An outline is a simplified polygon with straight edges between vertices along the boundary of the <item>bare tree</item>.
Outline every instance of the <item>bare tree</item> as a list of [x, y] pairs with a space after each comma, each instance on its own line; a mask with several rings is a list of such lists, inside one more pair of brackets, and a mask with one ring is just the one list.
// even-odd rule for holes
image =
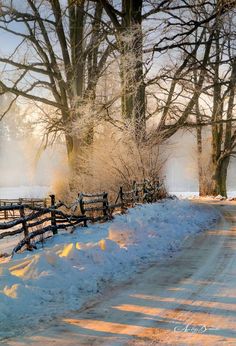
[[[227, 13], [225, 17], [220, 18], [217, 23], [212, 45], [212, 53], [209, 59], [205, 82], [201, 92], [201, 96], [196, 104], [197, 139], [198, 149], [199, 177], [199, 189], [200, 195], [218, 195], [227, 196], [227, 189], [226, 184], [228, 167], [230, 162], [230, 158], [234, 155], [235, 141], [235, 123], [236, 119], [234, 114], [236, 78], [236, 68], [235, 49], [233, 46], [235, 31], [233, 28], [232, 13]], [[204, 125], [211, 129], [211, 145], [209, 159], [206, 163], [202, 158], [202, 153], [204, 149], [202, 143], [202, 129]], [[196, 79], [197, 71], [194, 71], [195, 79], [195, 89], [196, 87]]]
[[[230, 23], [232, 32], [232, 12], [236, 3], [215, 1], [211, 3], [204, 3], [201, 7], [195, 6], [189, 6], [185, 16], [181, 17], [183, 29], [173, 37], [183, 36], [185, 40], [159, 47], [159, 51], [166, 49], [174, 49], [183, 52], [181, 62], [171, 71], [164, 68], [157, 79], [158, 84], [166, 95], [165, 99], [159, 99], [160, 106], [157, 111], [162, 114], [157, 128], [151, 137], [152, 141], [158, 133], [165, 141], [180, 129], [187, 127], [195, 127], [197, 131], [198, 159], [199, 167], [199, 182], [200, 194], [208, 194], [215, 195], [219, 194], [226, 195], [226, 183], [227, 169], [231, 155], [234, 154], [233, 117], [235, 85], [235, 78], [234, 57], [232, 53], [232, 44], [234, 35], [221, 23]], [[208, 170], [210, 184], [207, 187], [202, 153], [203, 149], [202, 127], [206, 125], [211, 125], [212, 140], [210, 164]], [[194, 26], [187, 32], [186, 18]], [[176, 16], [176, 26], [180, 25], [180, 17]], [[204, 112], [204, 106], [207, 102], [208, 110]], [[167, 87], [162, 85], [168, 80]], [[161, 39], [158, 44], [164, 44]]]
[[[84, 103], [95, 97], [96, 84], [103, 70], [111, 48], [106, 45], [104, 32], [101, 28], [102, 7], [100, 3], [94, 5], [87, 1], [73, 1], [69, 0], [67, 5], [58, 0], [40, 2], [31, 0], [25, 0], [21, 2], [4, 0], [1, 4], [0, 31], [17, 43], [10, 53], [0, 59], [2, 69], [0, 85], [1, 93], [12, 93], [16, 98], [22, 97], [34, 102], [43, 109], [46, 105], [55, 108], [56, 122], [60, 124], [59, 128], [64, 132], [69, 160], [72, 167], [79, 150], [87, 136], [83, 138], [83, 134], [73, 131], [74, 123], [80, 116], [80, 110]], [[52, 120], [52, 129], [54, 125]]]
[[[189, 47], [190, 49], [183, 64], [175, 74], [158, 130], [164, 129], [163, 125], [167, 119], [167, 114], [169, 111], [172, 98], [175, 97], [175, 87], [182, 71], [186, 72], [185, 68], [195, 48], [196, 50], [203, 44], [200, 39], [197, 49], [189, 40], [197, 29], [206, 27], [207, 23], [214, 21], [217, 17], [226, 11], [226, 5], [222, 6], [209, 5], [209, 1], [182, 1], [176, 0], [172, 1], [166, 0], [159, 2], [138, 0], [140, 1], [123, 1], [120, 3], [104, 0], [99, 0], [103, 7], [112, 24], [116, 41], [115, 46], [120, 55], [121, 99], [121, 105], [123, 118], [133, 121], [135, 128], [135, 136], [138, 142], [145, 139], [145, 134], [146, 122], [150, 116], [147, 113], [146, 86], [152, 84], [155, 79], [161, 80], [159, 75], [157, 78], [148, 78], [149, 71], [151, 70], [151, 61], [156, 60], [156, 54], [159, 54], [158, 59], [163, 59], [162, 55], [171, 50]], [[200, 11], [203, 6], [206, 10], [210, 6], [209, 14], [198, 21], [190, 19], [191, 12]], [[187, 115], [194, 104], [195, 96], [192, 101], [177, 124], [176, 129], [187, 119]], [[152, 42], [154, 34], [158, 42], [149, 44], [146, 48], [143, 41], [148, 40]], [[164, 137], [171, 137], [174, 127], [165, 134]], [[203, 78], [200, 77], [199, 84], [203, 83]], [[207, 56], [204, 63], [207, 64]]]

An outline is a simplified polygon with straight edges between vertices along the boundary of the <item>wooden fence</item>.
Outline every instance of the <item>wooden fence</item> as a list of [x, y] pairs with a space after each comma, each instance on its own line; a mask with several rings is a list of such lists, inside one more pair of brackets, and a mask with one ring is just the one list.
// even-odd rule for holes
[[9, 219], [18, 218], [19, 216], [19, 211], [17, 210], [12, 209], [7, 209], [1, 210], [1, 207], [12, 206], [20, 204], [25, 204], [33, 206], [39, 206], [46, 207], [50, 204], [49, 199], [45, 198], [44, 199], [34, 198], [21, 198], [17, 199], [0, 199], [0, 220], [4, 219], [5, 220], [9, 218]]
[[[5, 213], [7, 221], [0, 223], [0, 240], [10, 236], [23, 235], [23, 238], [13, 250], [13, 253], [25, 248], [31, 250], [36, 247], [35, 240], [46, 234], [49, 236], [57, 234], [61, 229], [69, 229], [73, 230], [76, 226], [81, 225], [86, 227], [88, 222], [105, 221], [111, 219], [115, 210], [119, 210], [123, 214], [128, 207], [133, 206], [138, 203], [151, 203], [156, 201], [165, 195], [164, 190], [159, 180], [152, 182], [145, 180], [142, 182], [133, 182], [131, 190], [126, 190], [121, 186], [114, 203], [109, 203], [108, 193], [106, 192], [92, 194], [84, 193], [79, 193], [77, 199], [72, 205], [68, 206], [64, 203], [60, 201], [56, 203], [55, 195], [50, 195], [50, 205], [46, 200], [42, 200], [37, 204], [35, 199], [33, 203], [26, 203], [30, 200], [20, 199], [16, 203], [0, 204], [0, 212]], [[16, 218], [16, 213], [19, 216]]]

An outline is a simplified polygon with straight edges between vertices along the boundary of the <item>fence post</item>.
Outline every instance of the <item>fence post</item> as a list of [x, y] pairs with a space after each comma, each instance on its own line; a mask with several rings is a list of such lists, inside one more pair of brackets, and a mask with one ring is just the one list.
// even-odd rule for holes
[[[21, 205], [19, 210], [20, 214], [20, 216], [22, 219], [22, 226], [24, 234], [24, 236], [26, 239], [29, 235], [29, 232], [26, 219], [25, 218], [25, 212], [24, 207], [25, 206]], [[30, 250], [31, 248], [30, 244], [30, 240], [26, 242], [27, 246], [27, 249]]]
[[160, 197], [160, 188], [161, 184], [160, 179], [158, 176], [156, 183], [156, 199], [157, 201]]
[[[4, 210], [4, 219], [8, 219], [8, 211], [6, 210]], [[4, 202], [3, 205], [6, 206], [6, 202]]]
[[78, 195], [79, 199], [80, 213], [81, 211], [82, 216], [84, 216], [84, 227], [87, 227], [87, 219], [85, 213], [83, 199], [83, 193], [79, 193]]
[[[51, 223], [53, 235], [57, 234], [58, 233], [57, 229], [56, 220], [56, 215], [55, 211], [51, 211]], [[51, 202], [51, 208], [54, 209], [55, 209], [55, 196], [53, 193], [51, 196], [50, 194]]]
[[146, 200], [146, 192], [147, 194], [146, 186], [146, 182], [145, 178], [143, 183], [143, 187], [142, 191], [143, 190], [142, 202], [143, 204]]
[[125, 212], [124, 203], [124, 199], [123, 188], [121, 185], [119, 192], [120, 199], [121, 203], [121, 213], [124, 213]]
[[108, 212], [109, 214], [108, 198], [108, 194], [107, 192], [103, 192], [103, 215], [105, 220], [107, 220], [109, 215]]
[[134, 203], [139, 202], [139, 194], [136, 182], [134, 179], [133, 184], [133, 195]]

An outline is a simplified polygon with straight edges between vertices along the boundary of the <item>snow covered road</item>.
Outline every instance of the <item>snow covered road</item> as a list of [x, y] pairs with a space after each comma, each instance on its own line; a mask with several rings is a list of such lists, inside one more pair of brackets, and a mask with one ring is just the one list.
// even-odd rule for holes
[[9, 346], [33, 345], [37, 346], [54, 345], [62, 346], [91, 345], [104, 345], [108, 346], [131, 345], [236, 345], [236, 204], [222, 203], [215, 206], [221, 209], [225, 218], [221, 220], [215, 229], [192, 235], [185, 240], [183, 249], [175, 258], [160, 262], [147, 270], [139, 273], [134, 280], [127, 284], [103, 293], [103, 299], [92, 304], [86, 308], [77, 312], [61, 315], [47, 326], [26, 336], [10, 339], [5, 339], [1, 344]]

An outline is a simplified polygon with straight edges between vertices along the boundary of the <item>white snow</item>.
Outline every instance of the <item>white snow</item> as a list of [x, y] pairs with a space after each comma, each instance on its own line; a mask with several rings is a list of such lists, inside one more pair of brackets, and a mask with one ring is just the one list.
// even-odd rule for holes
[[35, 185], [37, 186], [28, 186], [8, 187], [0, 187], [0, 199], [9, 199], [28, 198], [46, 198], [49, 193], [50, 188], [47, 186], [39, 186]]
[[[174, 191], [169, 193], [171, 194], [169, 195], [174, 195], [178, 197], [180, 199], [199, 199], [199, 193], [200, 192], [185, 191], [179, 192], [181, 191]], [[232, 191], [227, 191], [227, 195], [229, 200], [233, 198], [236, 198], [236, 191], [230, 190]], [[225, 198], [220, 195], [216, 196], [217, 197], [212, 196], [200, 197], [202, 199], [213, 199], [220, 200]]]
[[9, 262], [0, 264], [0, 339], [21, 333], [35, 325], [40, 329], [40, 322], [45, 322], [66, 311], [78, 309], [96, 295], [102, 292], [105, 287], [128, 279], [138, 270], [153, 263], [173, 256], [175, 251], [179, 250], [184, 239], [190, 235], [205, 229], [215, 222], [221, 215], [211, 206], [195, 204], [188, 201], [172, 200], [167, 200], [155, 204], [138, 206], [132, 209], [125, 215], [117, 215], [112, 222], [91, 225], [87, 228], [79, 227], [72, 235], [65, 232], [52, 238], [44, 243], [44, 247], [33, 252], [16, 255]]

